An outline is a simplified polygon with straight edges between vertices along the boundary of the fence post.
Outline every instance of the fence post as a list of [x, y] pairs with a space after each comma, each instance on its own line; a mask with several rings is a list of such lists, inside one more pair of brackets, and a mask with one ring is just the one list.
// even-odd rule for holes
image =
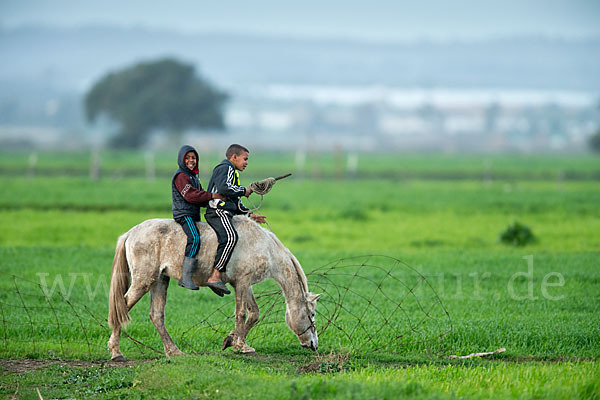
[[356, 177], [358, 166], [358, 154], [356, 153], [350, 153], [348, 154], [347, 163], [347, 170], [348, 176], [352, 179]]
[[486, 186], [490, 186], [492, 183], [493, 177], [492, 170], [493, 162], [491, 158], [485, 158], [483, 164], [484, 168], [483, 173], [483, 182]]
[[338, 143], [334, 145], [333, 152], [333, 158], [334, 178], [337, 180], [341, 180], [343, 177], [343, 150], [341, 145]]
[[90, 165], [90, 179], [94, 180], [98, 180], [100, 176], [101, 161], [100, 152], [98, 147], [93, 147], [91, 152]]
[[28, 176], [30, 177], [34, 177], [35, 173], [36, 165], [37, 165], [38, 157], [37, 152], [33, 151], [29, 156], [28, 161]]
[[304, 177], [305, 168], [306, 164], [306, 151], [297, 148], [295, 158], [296, 175], [297, 179], [303, 179]]
[[146, 177], [147, 181], [154, 181], [156, 174], [155, 175], [155, 170], [154, 153], [150, 151], [145, 151], [145, 155]]

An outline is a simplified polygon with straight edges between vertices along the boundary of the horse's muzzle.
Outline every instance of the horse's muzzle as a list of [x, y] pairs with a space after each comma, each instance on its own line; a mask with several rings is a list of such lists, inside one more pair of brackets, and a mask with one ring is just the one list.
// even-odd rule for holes
[[314, 344], [313, 340], [311, 340], [310, 343], [300, 345], [303, 347], [315, 351], [316, 351], [318, 347], [318, 346]]

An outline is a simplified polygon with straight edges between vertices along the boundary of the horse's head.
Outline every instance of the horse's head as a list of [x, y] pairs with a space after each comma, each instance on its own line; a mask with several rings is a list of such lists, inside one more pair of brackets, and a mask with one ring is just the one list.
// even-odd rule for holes
[[286, 310], [286, 322], [289, 328], [297, 335], [302, 347], [316, 351], [318, 347], [318, 336], [314, 320], [316, 303], [321, 294], [313, 294], [309, 292], [306, 293], [304, 301], [299, 302], [298, 306], [291, 309], [288, 307]]

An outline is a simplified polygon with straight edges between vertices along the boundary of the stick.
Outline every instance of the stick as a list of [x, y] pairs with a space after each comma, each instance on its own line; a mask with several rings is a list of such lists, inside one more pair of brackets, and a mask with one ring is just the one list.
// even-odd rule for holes
[[289, 173], [287, 174], [286, 174], [282, 176], [276, 177], [275, 180], [277, 181], [288, 177], [292, 175], [293, 174]]

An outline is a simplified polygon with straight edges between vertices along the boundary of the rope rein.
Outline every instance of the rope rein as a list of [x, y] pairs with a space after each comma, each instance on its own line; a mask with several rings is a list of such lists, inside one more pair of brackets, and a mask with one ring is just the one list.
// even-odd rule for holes
[[[255, 182], [251, 183], [249, 187], [252, 191], [260, 196], [260, 202], [257, 207], [248, 197], [248, 201], [252, 204], [253, 208], [250, 209], [250, 214], [260, 209], [262, 205], [263, 201], [263, 196], [269, 192], [277, 181], [285, 178], [291, 176], [291, 173], [281, 176], [275, 178], [271, 177]], [[238, 208], [242, 209], [241, 208], [241, 199], [238, 200]], [[273, 232], [268, 222], [265, 221], [270, 231]]]
[[273, 186], [276, 182], [276, 178], [271, 177], [260, 181], [251, 183], [250, 187], [253, 191], [254, 192], [262, 196], [263, 195], [269, 192]]

